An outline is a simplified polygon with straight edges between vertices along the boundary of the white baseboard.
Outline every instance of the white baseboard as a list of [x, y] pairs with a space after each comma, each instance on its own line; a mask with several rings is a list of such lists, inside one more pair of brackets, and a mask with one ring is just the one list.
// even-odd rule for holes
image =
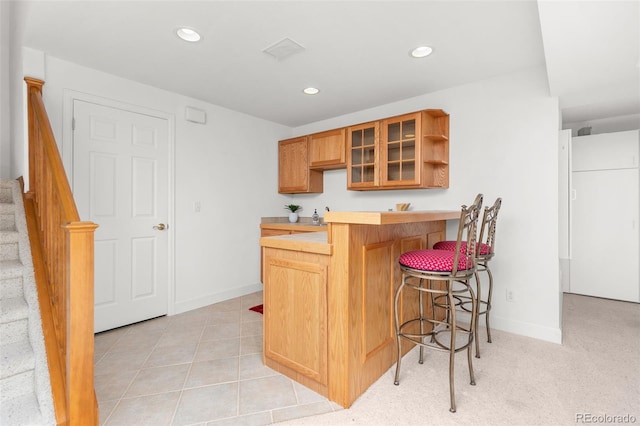
[[174, 315], [200, 308], [206, 306], [253, 293], [263, 290], [263, 286], [260, 282], [256, 284], [249, 285], [220, 292], [219, 293], [211, 294], [191, 300], [174, 303], [173, 308], [169, 313], [169, 315]]
[[[524, 336], [559, 344], [562, 344], [562, 330], [530, 323], [518, 321], [498, 316], [492, 313], [490, 317], [490, 325], [492, 330], [498, 330]], [[465, 312], [457, 312], [457, 321], [468, 323], [470, 320], [470, 315]], [[482, 327], [486, 326], [484, 316], [480, 316], [479, 325]]]
[[562, 328], [549, 327], [533, 323], [518, 321], [511, 319], [497, 316], [493, 314], [490, 316], [491, 328], [494, 329], [550, 342], [560, 344], [562, 343]]

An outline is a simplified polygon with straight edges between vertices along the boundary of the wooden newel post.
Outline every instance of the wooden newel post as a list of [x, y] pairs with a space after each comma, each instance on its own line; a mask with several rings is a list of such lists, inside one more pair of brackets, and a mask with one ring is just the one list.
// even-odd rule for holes
[[67, 313], [67, 402], [69, 425], [98, 425], [98, 415], [94, 386], [94, 232], [98, 225], [92, 222], [75, 222], [63, 225], [66, 235], [68, 265], [66, 269]]
[[33, 186], [36, 181], [36, 142], [38, 135], [37, 136], [38, 129], [36, 124], [35, 113], [32, 102], [29, 99], [32, 93], [36, 92], [41, 94], [44, 81], [35, 78], [25, 77], [24, 80], [27, 85], [27, 103], [28, 125], [28, 136], [29, 176], [28, 188], [31, 193], [33, 190]]

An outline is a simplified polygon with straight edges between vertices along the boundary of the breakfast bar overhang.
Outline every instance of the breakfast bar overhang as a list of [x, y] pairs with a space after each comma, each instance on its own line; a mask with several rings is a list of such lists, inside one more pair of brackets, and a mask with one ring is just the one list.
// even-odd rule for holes
[[[324, 218], [325, 227], [319, 232], [268, 237], [261, 238], [264, 288], [264, 363], [344, 407], [348, 407], [396, 362], [396, 342], [394, 324], [394, 293], [402, 278], [396, 261], [402, 252], [430, 248], [436, 243], [445, 239], [446, 221], [459, 219], [460, 211], [432, 210], [427, 211], [377, 212], [327, 212]], [[418, 310], [417, 300], [402, 300], [401, 318], [409, 317]]]

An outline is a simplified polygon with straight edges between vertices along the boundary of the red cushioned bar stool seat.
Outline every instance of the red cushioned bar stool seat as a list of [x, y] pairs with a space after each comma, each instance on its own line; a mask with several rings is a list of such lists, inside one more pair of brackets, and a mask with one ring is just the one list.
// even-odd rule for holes
[[[453, 268], [455, 253], [453, 250], [440, 250], [435, 249], [431, 250], [419, 250], [407, 252], [401, 255], [399, 259], [399, 264], [406, 267], [418, 270], [440, 272], [451, 272]], [[461, 256], [458, 263], [458, 270], [466, 270], [473, 267], [473, 265], [467, 265], [467, 257]]]

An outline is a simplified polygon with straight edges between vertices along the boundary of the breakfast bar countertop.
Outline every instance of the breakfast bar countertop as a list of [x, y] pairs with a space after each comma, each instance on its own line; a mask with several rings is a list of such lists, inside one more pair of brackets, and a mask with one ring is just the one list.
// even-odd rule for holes
[[325, 223], [340, 223], [357, 224], [380, 225], [425, 222], [444, 220], [459, 219], [460, 215], [460, 210], [426, 210], [424, 211], [384, 211], [380, 212], [376, 211], [348, 212], [333, 211], [325, 213], [324, 220]]

